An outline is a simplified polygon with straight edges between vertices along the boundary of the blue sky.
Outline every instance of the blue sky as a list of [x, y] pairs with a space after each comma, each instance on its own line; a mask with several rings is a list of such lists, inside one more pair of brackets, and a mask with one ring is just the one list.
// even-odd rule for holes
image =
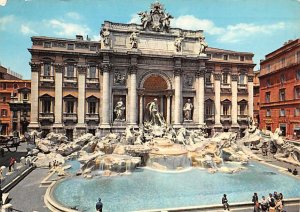
[[[209, 46], [231, 50], [253, 52], [255, 56], [255, 63], [259, 64], [259, 60], [263, 59], [265, 55], [281, 46], [286, 40], [300, 38], [300, 0], [159, 0], [174, 18], [171, 22], [172, 26], [186, 29], [203, 30]], [[30, 36], [45, 36], [65, 38], [74, 38], [76, 34], [88, 35], [93, 40], [99, 40], [100, 27], [104, 20], [125, 23], [134, 22], [139, 23], [139, 19], [136, 13], [142, 11], [149, 10], [150, 4], [155, 1], [142, 0], [39, 0], [0, 0], [0, 61], [1, 65], [9, 68], [23, 75], [25, 79], [29, 79], [31, 74], [29, 65], [30, 55], [26, 49], [31, 47]], [[260, 69], [258, 64], [255, 69]]]

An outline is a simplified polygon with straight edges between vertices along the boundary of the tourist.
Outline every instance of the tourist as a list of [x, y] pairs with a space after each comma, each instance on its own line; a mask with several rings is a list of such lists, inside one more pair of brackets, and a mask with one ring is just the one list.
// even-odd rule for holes
[[0, 153], [1, 157], [4, 157], [4, 152], [5, 154], [4, 148], [0, 147]]
[[276, 204], [274, 198], [271, 198], [271, 201], [269, 203], [269, 212], [275, 212], [275, 208]]
[[267, 212], [268, 208], [268, 202], [265, 197], [266, 196], [262, 196], [261, 205], [262, 212]]
[[282, 202], [279, 198], [276, 200], [275, 211], [278, 212], [282, 212], [283, 211], [283, 207]]
[[228, 201], [226, 195], [227, 194], [224, 194], [222, 199], [222, 203], [224, 208], [224, 210], [226, 210], [230, 211]]
[[103, 204], [101, 201], [101, 198], [99, 198], [97, 203], [96, 204], [96, 208], [97, 212], [102, 212]]
[[281, 193], [279, 193], [279, 199], [281, 200], [282, 204], [283, 205], [284, 205], [283, 196], [283, 194]]
[[273, 196], [270, 192], [269, 195], [268, 200], [267, 198], [269, 205], [272, 200], [273, 199], [274, 200]]
[[292, 169], [288, 168], [288, 172], [292, 173]]
[[279, 196], [278, 198], [278, 195], [276, 191], [274, 191], [274, 195], [272, 196], [276, 199], [274, 200], [278, 200]]
[[9, 172], [11, 172], [11, 168], [14, 164], [15, 162], [15, 158], [13, 157], [10, 158], [9, 168]]
[[297, 168], [295, 168], [292, 173], [294, 174], [292, 175], [298, 175], [298, 171], [295, 169]]
[[256, 212], [260, 212], [260, 206], [258, 201], [257, 200], [254, 204], [254, 210], [252, 211]]
[[0, 184], [0, 205], [1, 207], [3, 203], [2, 200], [3, 194], [2, 189]]
[[255, 206], [256, 202], [258, 202], [258, 197], [257, 193], [254, 193], [253, 198], [252, 196], [252, 201], [254, 204]]

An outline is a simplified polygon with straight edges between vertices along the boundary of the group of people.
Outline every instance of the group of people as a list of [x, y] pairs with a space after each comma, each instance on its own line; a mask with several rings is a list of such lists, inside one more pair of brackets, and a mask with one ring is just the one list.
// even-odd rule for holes
[[[283, 205], [284, 207], [283, 194], [281, 193], [277, 193], [275, 190], [274, 193], [269, 193], [269, 195], [267, 198], [264, 196], [262, 196], [262, 198], [259, 202], [259, 198], [257, 193], [253, 193], [255, 194], [252, 196], [252, 202], [254, 206], [253, 212], [284, 212]], [[228, 200], [226, 194], [224, 194], [222, 198], [222, 202], [224, 209], [229, 211], [230, 210]]]
[[298, 172], [296, 168], [293, 170], [289, 168], [288, 167], [288, 172], [292, 173], [294, 175], [298, 175]]
[[264, 196], [262, 196], [262, 200], [259, 202], [258, 196], [255, 192], [252, 198], [252, 201], [254, 205], [254, 212], [282, 212], [284, 211], [283, 208], [284, 203], [283, 198], [283, 194], [281, 193], [277, 193], [275, 190], [274, 193], [269, 193], [269, 195], [267, 198]]

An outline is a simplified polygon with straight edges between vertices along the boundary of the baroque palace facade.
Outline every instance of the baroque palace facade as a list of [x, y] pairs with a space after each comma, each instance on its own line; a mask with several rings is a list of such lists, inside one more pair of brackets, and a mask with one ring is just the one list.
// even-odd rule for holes
[[[202, 30], [194, 31], [175, 28], [170, 28], [170, 22], [172, 18], [159, 3], [153, 3], [150, 12], [140, 12], [141, 24], [124, 24], [105, 21], [100, 32], [102, 38], [99, 42], [84, 40], [82, 36], [76, 36], [76, 39], [63, 39], [47, 37], [32, 37], [32, 46], [29, 50], [32, 56], [30, 64], [32, 73], [31, 108], [30, 129], [41, 129], [46, 132], [53, 131], [66, 133], [68, 137], [77, 136], [86, 132], [94, 133], [99, 130], [103, 132], [121, 132], [128, 126], [137, 127], [143, 125], [148, 104], [156, 98], [158, 109], [167, 124], [177, 128], [184, 127], [194, 129], [206, 126], [209, 133], [217, 131], [240, 131], [246, 128], [249, 116], [253, 118], [253, 69], [255, 65], [252, 60], [253, 54], [246, 52], [238, 52], [207, 47]], [[123, 119], [117, 118], [116, 107], [122, 105]], [[186, 117], [183, 108], [189, 102], [190, 117]]]

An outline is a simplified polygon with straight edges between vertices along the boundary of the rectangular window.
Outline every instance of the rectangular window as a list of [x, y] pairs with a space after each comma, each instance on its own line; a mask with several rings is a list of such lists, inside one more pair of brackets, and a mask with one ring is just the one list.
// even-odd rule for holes
[[284, 109], [280, 109], [280, 116], [283, 117], [285, 116], [285, 110]]
[[245, 59], [245, 57], [244, 56], [240, 56], [240, 61], [244, 61]]
[[223, 80], [223, 84], [227, 84], [228, 82], [228, 74], [227, 73], [223, 73], [222, 77], [223, 76], [222, 82]]
[[51, 100], [43, 100], [42, 105], [42, 110], [43, 108], [42, 112], [45, 113], [50, 113], [51, 109]]
[[212, 104], [206, 104], [205, 107], [205, 114], [208, 115], [213, 115], [213, 109]]
[[266, 110], [266, 115], [267, 117], [271, 117], [271, 110], [269, 109]]
[[96, 102], [89, 102], [89, 113], [91, 114], [95, 114], [96, 112]]
[[269, 73], [271, 69], [271, 65], [269, 63], [267, 66], [267, 73]]
[[296, 99], [300, 99], [300, 87], [295, 87], [295, 90], [294, 88], [295, 96], [294, 94], [295, 98]]
[[51, 68], [50, 64], [46, 64], [48, 63], [44, 64], [44, 76], [50, 76], [51, 74]]
[[268, 88], [269, 87], [271, 86], [271, 82], [270, 79], [267, 79], [266, 83]]
[[89, 78], [96, 78], [96, 67], [95, 66], [91, 66], [89, 69]]
[[74, 44], [67, 44], [67, 49], [70, 50], [74, 50]]
[[281, 89], [279, 92], [279, 100], [281, 101], [285, 101], [285, 89]]
[[69, 77], [74, 77], [74, 65], [67, 65], [67, 72], [66, 76]]
[[244, 74], [240, 74], [239, 77], [239, 84], [245, 84], [245, 75]]
[[229, 105], [228, 104], [224, 104], [223, 107], [223, 115], [229, 115]]
[[246, 104], [241, 104], [240, 107], [240, 115], [245, 115], [246, 109]]
[[296, 79], [299, 80], [300, 80], [300, 70], [297, 70], [296, 73]]
[[300, 108], [295, 108], [294, 115], [295, 116], [300, 116]]
[[74, 112], [74, 102], [72, 101], [67, 101], [66, 104], [66, 112], [70, 114], [73, 114]]
[[211, 84], [211, 73], [205, 73], [205, 80], [206, 84]]
[[7, 89], [7, 84], [5, 83], [4, 82], [2, 87], [4, 91], [5, 90]]
[[226, 60], [228, 60], [228, 55], [223, 55], [223, 59]]
[[26, 100], [28, 100], [28, 94], [26, 93], [23, 94], [23, 99]]
[[13, 118], [17, 118], [18, 116], [18, 115], [17, 111], [12, 111], [13, 113]]
[[5, 102], [6, 102], [6, 97], [2, 97], [2, 101]]
[[285, 75], [283, 74], [280, 75], [280, 81], [282, 85], [285, 81]]
[[90, 46], [90, 51], [96, 51], [96, 46]]
[[271, 93], [270, 92], [266, 92], [265, 101], [266, 103], [270, 103], [270, 97]]
[[285, 65], [285, 58], [282, 58], [281, 61], [281, 67], [284, 67]]

